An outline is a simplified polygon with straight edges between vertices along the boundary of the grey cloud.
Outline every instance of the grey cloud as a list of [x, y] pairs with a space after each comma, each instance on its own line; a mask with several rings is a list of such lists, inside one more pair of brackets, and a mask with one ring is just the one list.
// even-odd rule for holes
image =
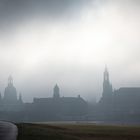
[[1, 0], [0, 3], [0, 23], [2, 27], [7, 27], [7, 25], [18, 24], [16, 23], [20, 22], [25, 19], [28, 20], [33, 17], [40, 17], [44, 18], [49, 17], [54, 18], [59, 17], [63, 17], [68, 15], [66, 14], [70, 14], [74, 15], [76, 13], [74, 12], [79, 12], [82, 8], [89, 4], [92, 0], [53, 0]]
[[94, 2], [94, 7], [92, 8], [95, 8], [95, 6], [99, 7], [105, 4], [109, 4], [107, 3], [118, 5], [122, 7], [129, 5], [132, 9], [132, 4], [133, 6], [137, 6], [139, 5], [139, 1], [137, 0], [126, 0], [123, 1], [119, 0], [113, 0], [115, 1], [109, 0], [0, 0], [0, 25], [2, 29], [5, 28], [11, 27], [13, 25], [17, 26], [16, 25], [25, 21], [30, 20], [33, 18], [39, 20], [40, 18], [44, 20], [49, 18], [58, 20], [58, 18], [63, 19], [68, 19], [80, 13], [81, 10], [82, 12], [82, 9], [93, 4]]

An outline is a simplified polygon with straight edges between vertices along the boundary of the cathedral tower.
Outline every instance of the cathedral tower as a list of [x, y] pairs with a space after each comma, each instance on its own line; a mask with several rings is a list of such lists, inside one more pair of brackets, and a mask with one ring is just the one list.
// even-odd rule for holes
[[112, 98], [112, 93], [113, 93], [112, 89], [112, 85], [110, 84], [109, 77], [109, 73], [107, 67], [105, 67], [105, 70], [103, 76], [103, 87], [102, 100], [104, 102], [110, 102]]
[[17, 101], [17, 93], [16, 89], [13, 85], [13, 78], [10, 76], [9, 75], [8, 81], [8, 85], [5, 89], [4, 94], [4, 102], [7, 104], [16, 103]]

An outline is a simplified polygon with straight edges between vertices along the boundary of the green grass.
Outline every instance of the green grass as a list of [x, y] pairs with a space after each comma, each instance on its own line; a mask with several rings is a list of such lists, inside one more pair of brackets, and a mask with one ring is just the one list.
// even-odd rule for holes
[[27, 124], [23, 123], [25, 124], [17, 124], [18, 130], [19, 131], [18, 140], [140, 140], [140, 127], [124, 126], [108, 126], [102, 125], [104, 126], [99, 125], [81, 124], [54, 124], [50, 125], [44, 124]]

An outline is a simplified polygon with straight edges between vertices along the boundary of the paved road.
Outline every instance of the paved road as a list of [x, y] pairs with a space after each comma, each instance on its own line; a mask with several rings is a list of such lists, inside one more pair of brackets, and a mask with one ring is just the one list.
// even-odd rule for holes
[[17, 129], [16, 125], [13, 124], [9, 122], [6, 122], [0, 121], [0, 140], [16, 140], [18, 130]]

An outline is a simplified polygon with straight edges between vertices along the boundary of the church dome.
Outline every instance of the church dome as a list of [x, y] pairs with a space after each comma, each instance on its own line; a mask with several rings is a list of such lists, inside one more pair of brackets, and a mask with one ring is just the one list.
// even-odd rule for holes
[[17, 93], [16, 89], [13, 85], [13, 78], [10, 76], [8, 79], [8, 85], [5, 89], [4, 96], [4, 101], [7, 103], [13, 103], [17, 101]]

